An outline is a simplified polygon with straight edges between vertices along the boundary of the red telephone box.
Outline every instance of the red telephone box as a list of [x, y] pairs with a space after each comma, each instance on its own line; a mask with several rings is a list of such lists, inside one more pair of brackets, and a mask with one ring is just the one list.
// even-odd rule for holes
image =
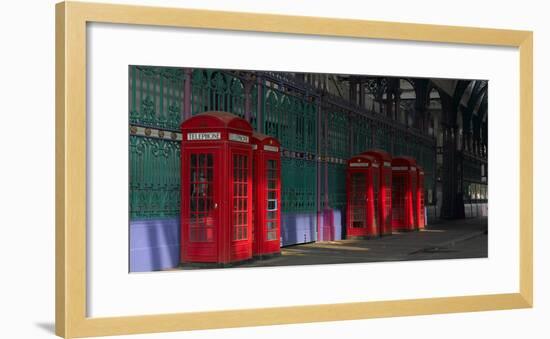
[[253, 178], [254, 200], [253, 207], [254, 211], [253, 234], [253, 255], [261, 257], [271, 255], [275, 255], [280, 253], [280, 234], [281, 180], [280, 182], [281, 171], [280, 144], [278, 140], [272, 137], [255, 132], [252, 136], [253, 158]]
[[366, 238], [375, 237], [381, 235], [378, 228], [379, 212], [378, 204], [379, 172], [379, 165], [375, 158], [367, 155], [357, 155], [348, 160], [346, 177], [347, 183], [347, 238], [355, 238], [353, 237]]
[[378, 162], [380, 166], [379, 169], [380, 174], [379, 177], [379, 191], [378, 198], [379, 212], [380, 220], [379, 218], [380, 234], [383, 235], [392, 235], [392, 218], [391, 214], [392, 210], [392, 167], [391, 163], [392, 159], [391, 155], [383, 150], [373, 149], [360, 154], [374, 157]]
[[252, 179], [251, 175], [252, 147], [250, 140], [253, 129], [247, 121], [229, 113], [223, 112], [206, 112], [194, 116], [183, 122], [181, 126], [182, 135], [181, 154], [181, 262], [216, 263], [224, 264], [246, 260], [252, 257], [252, 207], [250, 203], [252, 195]]
[[416, 198], [418, 212], [417, 213], [418, 217], [417, 219], [417, 223], [416, 227], [419, 229], [425, 229], [425, 211], [424, 188], [424, 172], [421, 166], [417, 166], [418, 179], [417, 182], [417, 200]]
[[418, 213], [417, 202], [417, 177], [416, 162], [414, 158], [410, 157], [396, 157], [392, 159], [392, 226], [393, 230], [404, 231], [412, 231], [416, 229]]

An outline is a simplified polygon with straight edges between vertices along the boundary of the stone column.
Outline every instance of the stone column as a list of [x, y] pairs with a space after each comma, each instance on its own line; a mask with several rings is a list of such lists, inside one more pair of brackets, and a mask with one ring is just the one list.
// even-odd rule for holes
[[257, 94], [257, 130], [262, 133], [264, 132], [263, 117], [263, 79], [260, 75], [256, 76], [257, 91], [256, 96]]
[[184, 99], [183, 106], [184, 120], [189, 118], [192, 114], [191, 110], [192, 92], [192, 79], [193, 69], [191, 68], [185, 68], [184, 71], [185, 76], [184, 91]]
[[316, 241], [322, 240], [323, 214], [321, 206], [322, 206], [321, 199], [321, 189], [322, 185], [321, 174], [322, 173], [321, 169], [322, 149], [322, 139], [321, 135], [322, 127], [322, 118], [321, 99], [319, 98], [317, 102], [318, 105], [316, 114], [317, 120], [317, 152], [316, 156], [317, 166], [317, 178], [316, 186], [317, 184], [316, 194], [317, 216], [317, 232]]
[[252, 93], [251, 93], [253, 82], [251, 81], [253, 81], [252, 77], [249, 76], [248, 75], [244, 81], [244, 107], [245, 119], [250, 122], [251, 122], [251, 118], [252, 102], [251, 97]]
[[365, 83], [361, 82], [359, 84], [359, 105], [361, 108], [365, 108], [365, 91], [364, 84]]

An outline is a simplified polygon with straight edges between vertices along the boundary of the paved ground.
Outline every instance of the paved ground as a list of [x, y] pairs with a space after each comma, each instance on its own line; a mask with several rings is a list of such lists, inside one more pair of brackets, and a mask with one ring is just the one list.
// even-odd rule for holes
[[367, 240], [344, 240], [304, 244], [282, 248], [282, 256], [260, 261], [256, 261], [240, 265], [246, 267], [321, 264], [391, 261], [439, 259], [487, 257], [487, 218], [476, 218], [463, 220], [443, 221], [436, 224], [427, 226], [426, 230], [415, 232], [397, 233], [390, 236]]
[[[365, 240], [344, 240], [303, 244], [281, 248], [282, 255], [262, 260], [256, 260], [240, 264], [239, 267], [277, 266], [370, 262], [437, 259], [474, 258], [487, 257], [488, 252], [487, 217], [461, 220], [440, 221], [432, 225], [428, 225], [425, 230], [414, 232], [394, 233], [393, 235], [375, 239]], [[181, 269], [192, 269], [195, 267], [181, 267]]]

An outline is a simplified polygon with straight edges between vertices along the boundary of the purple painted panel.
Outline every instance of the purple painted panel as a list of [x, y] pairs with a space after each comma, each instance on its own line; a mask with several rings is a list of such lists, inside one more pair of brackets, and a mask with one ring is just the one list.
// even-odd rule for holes
[[[281, 234], [281, 246], [285, 246], [316, 241], [320, 241], [321, 235], [316, 234], [317, 232], [317, 213], [282, 213]], [[342, 239], [342, 227], [345, 223], [344, 219], [344, 214], [339, 210], [332, 210], [325, 215], [321, 215], [320, 221], [322, 223], [319, 228], [323, 232], [327, 232], [330, 236], [331, 239], [324, 239], [327, 240], [338, 240]], [[326, 230], [323, 226], [325, 220], [327, 221], [327, 226], [330, 225], [330, 230]], [[327, 218], [331, 218], [331, 220], [326, 219]]]
[[335, 209], [333, 211], [333, 231], [334, 239], [332, 240], [342, 240], [343, 238], [342, 230], [343, 230], [345, 224], [344, 219], [344, 213], [342, 213], [342, 211]]
[[316, 213], [281, 213], [281, 246], [287, 246], [302, 243], [316, 241], [317, 216]]
[[142, 220], [134, 220], [130, 221], [130, 232], [129, 236], [130, 250], [130, 272], [145, 272], [173, 268], [179, 264], [180, 246], [180, 218], [166, 218], [164, 219]]
[[328, 241], [341, 240], [343, 236], [342, 232], [343, 226], [346, 222], [342, 219], [344, 214], [339, 210], [335, 209], [325, 209], [321, 218], [322, 225], [319, 228], [321, 233], [318, 237], [318, 241]]
[[[145, 272], [173, 268], [179, 264], [180, 248], [180, 218], [170, 218], [168, 219], [140, 220], [134, 220], [130, 222], [130, 272]], [[281, 244], [283, 246], [317, 241], [317, 213], [282, 213]], [[333, 241], [342, 239], [342, 227], [345, 223], [343, 219], [345, 215], [339, 210], [332, 210], [331, 228], [330, 233]]]

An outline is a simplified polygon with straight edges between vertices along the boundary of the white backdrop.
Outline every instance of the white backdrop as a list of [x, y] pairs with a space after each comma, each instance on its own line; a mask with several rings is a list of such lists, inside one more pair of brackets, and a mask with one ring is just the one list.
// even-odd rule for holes
[[[32, 5], [25, 3], [17, 3], [0, 11], [2, 53], [0, 53], [3, 69], [1, 80], [2, 116], [0, 139], [2, 158], [0, 163], [1, 221], [0, 253], [3, 271], [0, 281], [0, 313], [3, 325], [0, 330], [5, 338], [52, 338], [54, 302], [53, 276], [54, 258], [54, 175], [54, 49], [54, 12], [53, 1], [34, 1]], [[135, 338], [276, 338], [284, 336], [295, 338], [316, 336], [321, 338], [344, 337], [352, 338], [385, 337], [433, 338], [437, 337], [460, 338], [471, 336], [547, 338], [550, 331], [544, 322], [550, 313], [549, 277], [545, 258], [550, 258], [550, 250], [546, 244], [550, 239], [548, 229], [544, 227], [544, 209], [542, 192], [549, 187], [547, 178], [535, 176], [535, 269], [535, 309], [523, 310], [323, 323], [137, 336]], [[454, 6], [435, 1], [411, 2], [400, 0], [384, 3], [361, 4], [350, 1], [267, 1], [261, 2], [236, 0], [229, 3], [219, 3], [215, 1], [164, 1], [173, 6], [354, 18], [523, 29], [535, 29], [535, 144], [544, 145], [548, 140], [548, 134], [543, 130], [549, 119], [536, 111], [543, 106], [544, 94], [549, 88], [540, 74], [550, 74], [544, 60], [550, 60], [550, 33], [543, 5], [530, 0], [508, 6], [502, 2], [488, 2], [462, 1]], [[536, 173], [546, 173], [549, 162], [544, 159], [544, 149], [535, 147]]]
[[[518, 56], [517, 49], [443, 44], [333, 38], [259, 33], [242, 33], [190, 29], [156, 28], [92, 23], [88, 29], [88, 191], [88, 280], [89, 284], [88, 315], [95, 317], [283, 306], [484, 294], [513, 293], [519, 291], [518, 208], [519, 169], [517, 165], [519, 157], [519, 141]], [[254, 268], [170, 272], [145, 274], [128, 274], [128, 157], [127, 125], [128, 121], [128, 64], [272, 70], [290, 70], [318, 72], [460, 78], [489, 79], [489, 143], [490, 211], [507, 211], [489, 215], [489, 259], [418, 261], [414, 262]], [[265, 281], [277, 287], [266, 294]]]

